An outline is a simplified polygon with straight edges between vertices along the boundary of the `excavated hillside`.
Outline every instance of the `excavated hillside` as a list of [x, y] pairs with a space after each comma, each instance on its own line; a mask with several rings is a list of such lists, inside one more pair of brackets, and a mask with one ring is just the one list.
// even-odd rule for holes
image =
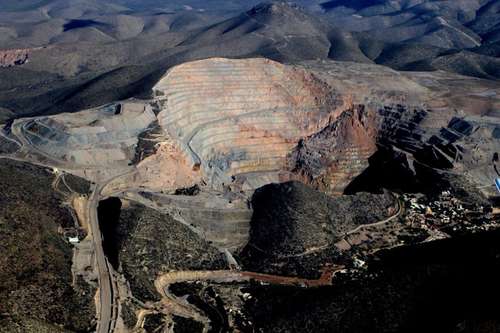
[[366, 111], [363, 106], [358, 106], [344, 112], [334, 121], [320, 131], [300, 141], [288, 156], [288, 167], [296, 177], [306, 183], [312, 184], [316, 188], [326, 192], [334, 192], [341, 193], [351, 180], [365, 170], [368, 165], [368, 159], [377, 149], [376, 144], [377, 130], [375, 113]]
[[[343, 112], [353, 108], [350, 96], [337, 92], [303, 68], [287, 66], [264, 59], [232, 60], [223, 59], [210, 59], [184, 64], [174, 68], [153, 88], [162, 109], [158, 116], [160, 126], [180, 144], [195, 170], [200, 168], [209, 185], [219, 189], [231, 184], [232, 190], [253, 190], [265, 184], [295, 177], [288, 170], [288, 156], [297, 146], [302, 139], [313, 136], [329, 127], [344, 127], [340, 131], [345, 133], [352, 124], [337, 124], [336, 120]], [[361, 158], [366, 159], [374, 150], [374, 137], [370, 128], [359, 128], [359, 134], [349, 138], [342, 148], [363, 144], [359, 149]], [[340, 165], [332, 169], [341, 179], [343, 174], [357, 173], [357, 171], [347, 171]], [[359, 116], [352, 112], [342, 117], [353, 119]], [[327, 184], [324, 190], [333, 191], [334, 187]], [[327, 167], [335, 162], [329, 160]]]
[[104, 106], [95, 110], [83, 111], [76, 114], [62, 114], [51, 117], [41, 117], [33, 119], [19, 126], [14, 125], [14, 129], [23, 132], [25, 138], [33, 145], [43, 153], [51, 156], [55, 159], [70, 163], [79, 166], [95, 166], [125, 164], [131, 160], [134, 153], [134, 147], [137, 142], [137, 136], [146, 129], [155, 118], [151, 108], [141, 103], [130, 103], [117, 103]]
[[398, 173], [402, 178], [393, 179], [392, 183], [406, 183], [416, 176], [414, 162], [458, 172], [465, 171], [472, 182], [492, 194], [491, 179], [495, 175], [491, 160], [498, 148], [498, 130], [500, 124], [496, 110], [500, 109], [500, 90], [498, 83], [443, 73], [400, 73], [382, 66], [328, 61], [311, 61], [295, 65], [286, 65], [266, 59], [232, 59], [214, 58], [181, 64], [166, 72], [153, 89], [154, 97], [151, 101], [129, 100], [75, 113], [16, 120], [10, 128], [20, 142], [35, 149], [29, 156], [58, 167], [70, 168], [71, 172], [93, 181], [107, 181], [101, 194], [106, 195], [136, 190], [174, 195], [177, 190], [200, 186], [202, 195], [176, 197], [154, 196], [150, 199], [136, 193], [127, 194], [138, 200], [159, 203], [169, 213], [175, 212], [188, 225], [193, 225], [210, 240], [226, 248], [237, 248], [245, 245], [251, 208], [246, 205], [254, 190], [270, 183], [298, 180], [328, 194], [341, 194], [347, 189], [352, 193], [369, 187], [360, 175], [371, 175], [370, 179], [380, 179], [372, 170], [380, 170], [376, 156], [389, 156], [400, 165]]
[[[266, 59], [235, 59], [213, 58], [181, 64], [167, 71], [154, 87], [152, 100], [129, 100], [75, 113], [16, 120], [9, 129], [23, 146], [15, 155], [62, 168], [95, 182], [103, 183], [102, 196], [113, 196], [118, 193], [169, 213], [225, 250], [245, 247], [252, 208], [248, 203], [255, 190], [268, 184], [297, 180], [331, 195], [384, 188], [386, 184], [405, 184], [419, 176], [415, 163], [464, 174], [485, 193], [493, 195], [492, 179], [496, 174], [491, 160], [498, 151], [500, 88], [497, 82], [469, 78], [442, 72], [430, 73], [402, 73], [382, 66], [332, 61], [310, 61], [294, 65], [286, 65]], [[380, 177], [384, 166], [379, 156], [387, 156], [393, 170], [398, 170], [392, 177]], [[182, 195], [196, 186], [200, 193]]]
[[[33, 162], [52, 167], [53, 171], [80, 175], [91, 181], [91, 204], [108, 197], [114, 198], [100, 202], [97, 220], [104, 236], [103, 246], [109, 262], [118, 275], [121, 314], [126, 326], [160, 327], [163, 319], [170, 321], [171, 305], [186, 317], [198, 317], [193, 308], [207, 308], [200, 299], [186, 308], [186, 299], [172, 296], [163, 287], [173, 282], [200, 282], [202, 287], [226, 281], [227, 299], [217, 301], [217, 311], [227, 327], [229, 318], [239, 321], [243, 306], [251, 305], [239, 286], [242, 280], [259, 278], [279, 284], [298, 284], [304, 287], [330, 284], [342, 267], [357, 276], [375, 251], [405, 244], [412, 244], [497, 228], [493, 207], [486, 196], [493, 197], [496, 191], [492, 181], [498, 172], [500, 89], [498, 82], [468, 78], [443, 72], [423, 73], [405, 73], [374, 65], [325, 61], [312, 61], [287, 65], [265, 59], [229, 59], [215, 58], [186, 63], [172, 68], [157, 81], [150, 100], [128, 100], [70, 114], [17, 119], [0, 130], [0, 141], [9, 143], [3, 157]], [[108, 218], [105, 213], [109, 201], [124, 204]], [[190, 281], [172, 280], [173, 270]], [[207, 313], [210, 323], [217, 316], [210, 308]], [[228, 301], [240, 304], [222, 309], [222, 304]], [[361, 285], [373, 276], [360, 274]], [[252, 321], [267, 326], [263, 319], [255, 317]], [[163, 318], [157, 309], [170, 311]], [[253, 308], [248, 318], [260, 312]], [[210, 291], [208, 298], [220, 297]]]
[[[474, 174], [485, 186], [492, 174], [484, 171], [496, 148], [493, 132], [500, 127], [496, 112], [500, 107], [500, 89], [495, 82], [442, 73], [400, 73], [382, 66], [328, 61], [311, 61], [295, 65], [286, 65], [266, 59], [233, 59], [213, 58], [183, 64], [170, 69], [153, 88], [154, 97], [151, 101], [129, 100], [75, 113], [15, 120], [11, 128], [22, 144], [36, 147], [37, 159], [50, 159], [52, 165], [70, 167], [74, 173], [92, 180], [107, 180], [121, 174], [104, 188], [104, 193], [110, 194], [133, 187], [172, 193], [178, 188], [187, 188], [198, 184], [223, 193], [252, 193], [255, 189], [272, 182], [299, 180], [329, 194], [342, 193], [349, 184], [369, 166], [369, 158], [382, 146], [395, 147], [430, 165], [443, 165], [442, 161], [450, 160], [474, 167]], [[462, 134], [451, 142], [444, 132], [457, 131], [448, 129], [453, 118], [473, 124], [474, 130], [489, 132], [487, 145], [474, 132]], [[479, 163], [475, 162], [474, 148], [477, 144], [484, 155]], [[453, 153], [459, 145], [462, 159], [456, 159]], [[456, 148], [445, 149], [447, 143]], [[174, 174], [165, 170], [177, 170]]]
[[[490, 81], [470, 80], [463, 77], [446, 75], [442, 73], [400, 73], [381, 66], [318, 61], [305, 63], [301, 66], [291, 66], [264, 59], [235, 60], [215, 58], [187, 63], [173, 68], [154, 87], [155, 99], [159, 106], [158, 120], [165, 133], [177, 143], [194, 171], [199, 170], [204, 181], [214, 189], [229, 189], [234, 192], [251, 191], [265, 184], [290, 180], [300, 180], [330, 194], [342, 193], [349, 183], [364, 171], [369, 165], [368, 159], [382, 146], [400, 149], [427, 164], [442, 166], [441, 160], [454, 160], [451, 150], [442, 150], [435, 138], [443, 135], [454, 118], [474, 121], [478, 128], [494, 131], [499, 125], [498, 117], [490, 117], [486, 122], [477, 120], [477, 115], [487, 115], [500, 106], [498, 85]], [[495, 149], [492, 144], [485, 145], [471, 136], [468, 140], [481, 146], [486, 156], [493, 155]], [[467, 148], [471, 142], [462, 144], [463, 155], [472, 154]], [[482, 163], [483, 171], [488, 166]], [[484, 182], [489, 177], [480, 177]], [[470, 133], [460, 136], [469, 137]]]

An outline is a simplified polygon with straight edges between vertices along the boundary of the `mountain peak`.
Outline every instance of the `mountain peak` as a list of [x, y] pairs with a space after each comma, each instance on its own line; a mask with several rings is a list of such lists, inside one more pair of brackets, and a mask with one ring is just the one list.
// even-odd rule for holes
[[247, 12], [250, 16], [266, 15], [285, 15], [294, 14], [302, 11], [301, 7], [291, 2], [279, 1], [275, 1], [271, 2], [264, 2], [257, 5]]

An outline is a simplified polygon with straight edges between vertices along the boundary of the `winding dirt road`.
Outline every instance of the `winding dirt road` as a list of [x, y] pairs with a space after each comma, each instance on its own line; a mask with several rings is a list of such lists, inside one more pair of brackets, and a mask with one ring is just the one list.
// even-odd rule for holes
[[319, 279], [306, 279], [302, 278], [281, 276], [266, 274], [244, 271], [224, 270], [208, 271], [178, 271], [166, 273], [159, 276], [154, 283], [157, 291], [162, 297], [161, 304], [169, 313], [173, 313], [180, 316], [191, 318], [205, 325], [205, 331], [207, 331], [209, 326], [209, 319], [197, 308], [186, 301], [171, 294], [168, 287], [174, 283], [196, 281], [208, 281], [216, 283], [248, 282], [252, 280], [270, 284], [281, 285], [309, 287], [315, 287], [331, 285], [335, 273], [344, 269], [343, 266], [326, 267]]
[[404, 209], [403, 210], [403, 205], [400, 200], [399, 197], [396, 197], [397, 209], [396, 213], [389, 217], [383, 220], [374, 223], [368, 224], [364, 224], [359, 226], [354, 229], [351, 230], [346, 233], [346, 236], [353, 234], [362, 230], [366, 228], [381, 226], [388, 223], [397, 218], [403, 213]]
[[[209, 281], [217, 283], [258, 281], [266, 283], [284, 285], [293, 285], [307, 287], [314, 287], [332, 284], [333, 275], [344, 267], [331, 267], [326, 269], [321, 277], [315, 280], [281, 276], [234, 270], [208, 271], [191, 271], [169, 272], [158, 277], [155, 281], [155, 286], [159, 294], [162, 295], [161, 308], [165, 311], [194, 319], [209, 326], [209, 321], [199, 309], [170, 294], [168, 288], [172, 283], [190, 281]], [[113, 270], [104, 253], [103, 246], [103, 238], [99, 227], [98, 212], [97, 208], [100, 200], [127, 190], [131, 188], [114, 188], [104, 194], [103, 191], [113, 180], [126, 174], [126, 172], [101, 183], [93, 184], [84, 208], [86, 221], [80, 222], [89, 226], [95, 253], [96, 267], [98, 272], [99, 294], [97, 333], [114, 333], [118, 308], [116, 303], [117, 290], [113, 275]], [[42, 165], [38, 161], [28, 158], [30, 152], [41, 155], [51, 160], [46, 154], [33, 147], [29, 139], [23, 136], [20, 126], [13, 126], [12, 134], [19, 140], [21, 147], [27, 154], [23, 154], [21, 159], [12, 155], [12, 159], [22, 160], [26, 162]], [[385, 224], [398, 217], [402, 212], [402, 206], [398, 199], [398, 211], [392, 216], [382, 221], [367, 225], [360, 226], [348, 232], [346, 236], [366, 228]], [[64, 161], [54, 160], [56, 165], [43, 165], [48, 168], [56, 167], [64, 171]], [[308, 250], [304, 255], [320, 250], [322, 246]]]

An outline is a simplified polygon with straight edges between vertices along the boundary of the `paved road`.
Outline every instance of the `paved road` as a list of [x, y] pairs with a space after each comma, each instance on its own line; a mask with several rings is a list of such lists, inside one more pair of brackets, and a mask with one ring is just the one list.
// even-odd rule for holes
[[[114, 306], [113, 297], [113, 283], [108, 262], [105, 257], [102, 245], [102, 235], [99, 226], [97, 208], [100, 198], [100, 193], [104, 185], [102, 184], [98, 186], [94, 185], [87, 204], [87, 214], [89, 221], [87, 221], [90, 226], [93, 240], [98, 271], [100, 310], [96, 333], [111, 333], [114, 331], [112, 318]], [[51, 166], [41, 163], [36, 163], [31, 160], [2, 155], [0, 159], [4, 158], [19, 161], [31, 163], [50, 168]]]
[[[124, 173], [116, 176], [103, 183], [94, 186], [88, 201], [88, 213], [89, 223], [92, 233], [99, 277], [100, 306], [99, 319], [96, 333], [113, 333], [117, 311], [115, 302], [114, 287], [115, 285], [113, 279], [111, 265], [105, 256], [102, 244], [103, 238], [99, 227], [98, 212], [97, 208], [100, 200], [103, 199], [102, 192], [105, 187], [114, 180], [128, 173]], [[119, 190], [108, 195], [110, 196], [116, 195], [122, 191]]]
[[[94, 245], [98, 274], [100, 310], [98, 314], [98, 318], [97, 333], [111, 333], [114, 331], [113, 322], [114, 298], [113, 291], [113, 283], [112, 276], [110, 272], [110, 265], [105, 256], [102, 244], [102, 235], [100, 231], [98, 217], [97, 209], [103, 187], [108, 183], [93, 185], [92, 190], [87, 203], [87, 208], [88, 225], [90, 225]], [[55, 159], [44, 152], [37, 149], [23, 134], [19, 126], [12, 126], [12, 133], [16, 138], [20, 140], [20, 145], [45, 157], [49, 158], [49, 161], [55, 161], [61, 165], [69, 167], [70, 163]], [[27, 159], [23, 159], [7, 156], [4, 157], [36, 164], [48, 167], [54, 167]], [[21, 124], [24, 127], [26, 123]]]
[[113, 309], [113, 293], [112, 282], [108, 264], [102, 246], [102, 237], [99, 226], [97, 208], [99, 201], [99, 193], [103, 186], [95, 186], [88, 200], [88, 217], [93, 239], [98, 272], [100, 309], [99, 319], [96, 333], [109, 333], [111, 328], [111, 321]]

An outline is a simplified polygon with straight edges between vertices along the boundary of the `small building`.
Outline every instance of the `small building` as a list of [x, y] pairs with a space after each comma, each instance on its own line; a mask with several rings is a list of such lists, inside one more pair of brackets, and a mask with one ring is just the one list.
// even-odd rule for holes
[[83, 228], [69, 227], [71, 228], [67, 228], [63, 229], [63, 236], [68, 242], [72, 244], [76, 244], [86, 237], [86, 233], [84, 229]]
[[498, 191], [500, 194], [500, 178], [496, 178], [495, 183]]
[[78, 237], [69, 237], [68, 239], [69, 243], [74, 244], [80, 243], [78, 242], [80, 241]]

